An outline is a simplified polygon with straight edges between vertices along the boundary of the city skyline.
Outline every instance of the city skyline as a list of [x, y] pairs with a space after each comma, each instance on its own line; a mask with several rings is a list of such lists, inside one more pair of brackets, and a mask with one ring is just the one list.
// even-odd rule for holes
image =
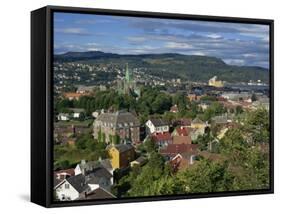
[[139, 54], [178, 53], [188, 55], [201, 55], [218, 57], [228, 64], [254, 66], [269, 67], [269, 25], [243, 24], [200, 21], [181, 20], [146, 18], [81, 14], [54, 13], [54, 50], [55, 54], [59, 54], [71, 51], [76, 51], [80, 52], [87, 51], [101, 51], [109, 53], [128, 54]]

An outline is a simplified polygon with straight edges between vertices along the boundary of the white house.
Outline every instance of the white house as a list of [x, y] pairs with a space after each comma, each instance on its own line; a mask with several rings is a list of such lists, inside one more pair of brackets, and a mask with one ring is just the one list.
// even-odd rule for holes
[[72, 113], [73, 111], [72, 116], [74, 119], [78, 119], [82, 117], [85, 112], [85, 109], [81, 108], [69, 108], [69, 109]]
[[81, 174], [66, 178], [55, 186], [54, 189], [55, 190], [57, 199], [62, 201], [69, 200], [75, 200], [88, 193], [99, 188], [101, 188], [109, 192], [113, 183], [112, 175], [104, 168], [102, 167], [97, 167], [92, 170], [92, 171], [87, 173], [87, 175]]
[[81, 174], [80, 175], [74, 176], [64, 179], [64, 181], [60, 183], [56, 186], [54, 188], [56, 192], [56, 196], [58, 200], [65, 201], [70, 200], [74, 200], [79, 198], [80, 194], [82, 194], [85, 192], [90, 192], [91, 190], [87, 183], [86, 185], [85, 182], [85, 176]]
[[61, 113], [57, 116], [58, 120], [63, 121], [69, 121], [70, 119], [70, 115], [66, 113]]
[[151, 119], [147, 121], [145, 125], [146, 125], [146, 128], [147, 134], [158, 133], [168, 132], [169, 130], [169, 123], [166, 121], [162, 119]]

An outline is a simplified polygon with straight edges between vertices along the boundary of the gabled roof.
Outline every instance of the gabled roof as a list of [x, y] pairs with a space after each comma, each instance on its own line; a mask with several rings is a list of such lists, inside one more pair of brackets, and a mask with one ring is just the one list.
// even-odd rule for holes
[[88, 184], [86, 184], [86, 180], [84, 175], [80, 174], [78, 175], [67, 178], [66, 177], [66, 181], [67, 181], [72, 185], [74, 189], [76, 189], [77, 192], [81, 193], [89, 188]]
[[168, 132], [165, 132], [161, 133], [157, 133], [152, 135], [152, 139], [157, 142], [160, 141], [171, 140], [172, 138], [170, 133]]
[[102, 159], [104, 160], [93, 161], [85, 162], [84, 160], [79, 164], [78, 165], [82, 171], [84, 169], [87, 171], [92, 171], [94, 168], [103, 167], [109, 171], [113, 169], [112, 168], [111, 161], [108, 159]]
[[78, 200], [99, 199], [105, 199], [116, 198], [116, 196], [115, 196], [111, 193], [102, 188], [98, 188], [88, 193], [81, 196], [80, 196]]
[[90, 180], [93, 178], [103, 178], [110, 179], [112, 176], [112, 174], [108, 172], [105, 168], [101, 167], [97, 167], [99, 168], [96, 168], [90, 172], [88, 176], [90, 179], [88, 183], [90, 183]]
[[130, 150], [134, 149], [134, 147], [130, 144], [115, 144], [117, 145], [112, 145], [108, 146], [108, 150], [109, 149], [113, 147], [117, 149], [120, 153]]
[[187, 152], [190, 152], [197, 151], [198, 147], [198, 145], [196, 144], [168, 144], [168, 146], [160, 151], [161, 154], [170, 155], [179, 154]]
[[113, 124], [113, 125], [115, 128], [124, 127], [126, 123], [129, 127], [135, 126], [139, 126], [140, 124], [140, 123], [137, 117], [132, 114], [131, 112], [123, 111], [118, 111], [114, 113], [103, 113], [98, 116], [96, 120], [97, 121], [99, 121]]
[[156, 126], [165, 126], [169, 125], [169, 122], [160, 118], [151, 118], [150, 120], [153, 125]]

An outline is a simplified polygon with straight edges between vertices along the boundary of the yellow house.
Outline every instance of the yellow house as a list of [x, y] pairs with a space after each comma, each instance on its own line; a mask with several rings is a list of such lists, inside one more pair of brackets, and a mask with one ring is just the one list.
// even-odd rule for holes
[[219, 87], [223, 87], [224, 85], [223, 81], [217, 80], [217, 76], [215, 76], [209, 80], [208, 85], [210, 86]]
[[205, 129], [207, 125], [205, 125], [207, 124], [198, 118], [195, 118], [191, 123], [191, 128], [196, 129]]
[[124, 144], [119, 144], [115, 145], [110, 145], [108, 149], [108, 153], [111, 160], [111, 162], [113, 169], [116, 169], [128, 167], [131, 161], [133, 161], [135, 157], [135, 151], [133, 146], [132, 145]]

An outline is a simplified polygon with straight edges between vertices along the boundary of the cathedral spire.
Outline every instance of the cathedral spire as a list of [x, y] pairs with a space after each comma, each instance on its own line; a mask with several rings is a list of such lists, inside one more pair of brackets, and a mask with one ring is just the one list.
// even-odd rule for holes
[[126, 63], [126, 73], [125, 78], [128, 83], [132, 80], [130, 80], [131, 78], [130, 77], [130, 73], [128, 67], [128, 63]]

